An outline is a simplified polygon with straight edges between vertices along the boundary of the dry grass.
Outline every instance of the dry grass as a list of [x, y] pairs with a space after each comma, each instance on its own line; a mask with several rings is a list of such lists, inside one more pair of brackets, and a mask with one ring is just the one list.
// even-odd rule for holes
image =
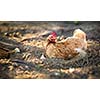
[[[72, 22], [71, 22], [67, 24], [67, 22], [40, 22], [15, 22], [1, 22], [0, 25], [0, 41], [10, 44], [10, 46], [8, 46], [8, 49], [13, 49], [17, 47], [22, 51], [19, 53], [12, 54], [7, 58], [1, 58], [0, 61], [0, 78], [33, 78], [31, 79], [41, 78], [45, 79], [46, 78], [66, 78], [64, 79], [72, 78], [84, 78], [100, 78], [100, 33], [99, 23], [95, 22], [81, 22], [77, 25]], [[41, 60], [40, 58], [42, 54], [45, 54], [44, 46], [46, 37], [48, 36], [50, 31], [54, 30], [57, 31], [59, 37], [64, 36], [64, 37], [71, 36], [74, 29], [77, 29], [75, 28], [80, 28], [84, 30], [87, 34], [88, 45], [87, 56], [84, 58], [80, 60], [72, 62], [73, 61], [67, 61], [63, 59], [51, 59], [47, 57], [46, 58], [45, 60]]]

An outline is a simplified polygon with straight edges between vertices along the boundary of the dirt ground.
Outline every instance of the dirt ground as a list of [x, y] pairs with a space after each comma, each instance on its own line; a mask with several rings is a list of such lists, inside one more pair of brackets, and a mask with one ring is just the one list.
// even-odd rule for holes
[[[42, 22], [30, 21], [12, 21], [14, 22], [8, 21], [1, 21], [0, 24], [0, 40], [1, 42], [5, 42], [8, 46], [3, 48], [6, 48], [12, 50], [15, 48], [19, 48], [21, 52], [17, 53], [11, 54], [4, 57], [0, 57], [0, 78], [13, 79], [61, 79], [99, 79], [100, 77], [100, 22], [84, 22], [78, 21], [80, 22], [75, 21], [53, 22], [46, 21]], [[50, 31], [56, 31], [59, 39], [63, 36], [65, 37], [72, 36], [73, 31], [78, 28], [79, 28], [83, 30], [83, 31], [87, 33], [88, 48], [86, 57], [80, 60], [72, 62], [69, 62], [63, 59], [51, 59], [47, 57], [46, 58], [45, 60], [41, 60], [41, 54], [45, 54], [44, 45], [45, 41], [47, 37], [50, 33]]]

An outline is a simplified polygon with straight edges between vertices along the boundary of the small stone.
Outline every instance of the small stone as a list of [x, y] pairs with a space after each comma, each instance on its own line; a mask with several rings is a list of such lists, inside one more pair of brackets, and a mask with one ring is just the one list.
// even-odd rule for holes
[[60, 76], [60, 73], [59, 72], [55, 72], [54, 75], [56, 76]]
[[46, 59], [43, 54], [40, 58], [41, 60], [45, 60]]
[[15, 48], [15, 52], [18, 53], [20, 52], [20, 49], [19, 48]]
[[71, 73], [75, 71], [75, 69], [73, 68], [69, 68], [69, 72]]
[[6, 36], [9, 34], [7, 32], [3, 34]]
[[19, 35], [21, 33], [17, 32], [16, 35]]
[[11, 72], [14, 68], [13, 66], [12, 66], [10, 66], [8, 67]]

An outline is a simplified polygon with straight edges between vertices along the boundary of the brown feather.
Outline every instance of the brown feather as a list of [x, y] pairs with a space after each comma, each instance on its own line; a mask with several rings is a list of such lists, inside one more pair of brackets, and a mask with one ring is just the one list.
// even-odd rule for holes
[[[48, 57], [53, 58], [60, 58], [69, 59], [74, 57], [78, 55], [79, 53], [81, 53], [74, 49], [79, 48], [83, 50], [87, 48], [87, 45], [85, 44], [87, 44], [85, 40], [85, 39], [78, 37], [72, 36], [74, 37], [68, 37], [68, 38], [61, 41], [55, 42], [54, 43], [50, 41], [47, 42], [46, 49], [46, 53]], [[81, 33], [78, 34], [81, 36]]]

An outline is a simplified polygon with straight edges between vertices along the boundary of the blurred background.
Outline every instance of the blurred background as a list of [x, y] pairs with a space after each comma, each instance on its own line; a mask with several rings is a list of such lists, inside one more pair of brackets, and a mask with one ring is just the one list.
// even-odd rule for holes
[[[0, 70], [0, 78], [27, 78], [37, 79], [36, 78], [42, 79], [46, 78], [47, 79], [74, 79], [82, 79], [100, 78], [100, 22], [98, 21], [0, 21]], [[73, 31], [78, 28], [84, 31], [87, 35], [88, 48], [87, 53], [87, 57], [78, 61], [66, 63], [66, 60], [60, 59], [51, 59], [47, 57], [45, 61], [41, 61], [41, 58], [40, 60], [41, 55], [45, 53], [45, 51], [43, 45], [44, 44], [46, 39], [50, 34], [51, 30], [57, 32], [57, 37], [59, 40], [63, 37], [66, 38], [73, 35]], [[17, 48], [21, 51], [18, 53], [8, 53], [15, 49], [16, 48]]]

